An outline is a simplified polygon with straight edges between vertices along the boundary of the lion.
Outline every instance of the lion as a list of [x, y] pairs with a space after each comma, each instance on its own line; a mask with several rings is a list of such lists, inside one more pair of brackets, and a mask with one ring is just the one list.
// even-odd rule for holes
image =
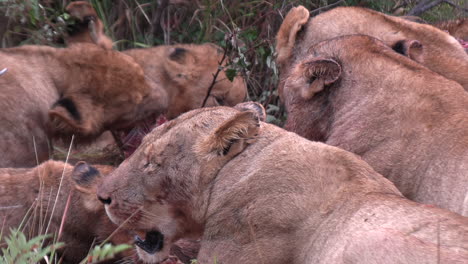
[[43, 46], [25, 46], [0, 50], [0, 67], [8, 70], [0, 76], [0, 85], [2, 92], [0, 99], [1, 112], [0, 117], [1, 130], [0, 135], [1, 154], [0, 167], [32, 167], [48, 159], [50, 140], [62, 140], [68, 143], [74, 134], [74, 143], [91, 141], [107, 130], [127, 129], [140, 120], [161, 114], [167, 108], [167, 94], [162, 89], [153, 89], [146, 78], [142, 69], [131, 57], [115, 51], [103, 49], [93, 44], [76, 44], [68, 48], [55, 48]]
[[74, 24], [69, 26], [67, 30], [68, 35], [66, 36], [65, 41], [67, 45], [72, 45], [75, 43], [93, 43], [98, 45], [105, 49], [112, 49], [113, 44], [111, 39], [104, 33], [104, 27], [103, 23], [99, 18], [95, 10], [91, 4], [85, 1], [76, 1], [71, 3], [66, 7], [66, 11], [75, 19]]
[[[107, 241], [115, 245], [122, 244], [133, 244], [134, 234], [121, 229], [110, 221], [106, 214], [103, 204], [97, 199], [96, 190], [98, 185], [115, 167], [103, 165], [90, 165], [82, 161], [73, 166], [64, 162], [49, 160], [33, 168], [0, 168], [0, 220], [2, 224], [2, 236], [3, 240], [8, 237], [10, 228], [21, 228], [26, 235], [32, 237], [43, 233], [47, 230], [49, 234], [58, 234], [62, 220], [65, 224], [58, 241], [66, 243], [60, 251], [66, 262], [71, 263], [77, 263], [86, 257], [90, 248], [94, 245]], [[198, 247], [197, 243], [182, 240], [176, 242], [171, 249], [171, 261], [176, 263], [178, 258], [186, 263], [195, 258]], [[128, 250], [119, 254], [111, 263], [119, 259], [129, 259], [134, 258], [134, 250]], [[60, 194], [51, 219], [52, 209], [60, 185]], [[46, 227], [50, 219], [50, 227]], [[166, 264], [172, 263], [168, 260]]]
[[[468, 51], [468, 18], [463, 18], [459, 19], [442, 21], [431, 23], [431, 25], [449, 33], [452, 36], [458, 40], [467, 53]], [[422, 18], [415, 16], [401, 16], [401, 18], [411, 21], [423, 24], [430, 24]]]
[[[405, 55], [449, 79], [457, 81], [468, 91], [468, 55], [458, 41], [447, 33], [432, 26], [409, 21], [403, 18], [391, 16], [372, 10], [358, 7], [338, 7], [311, 18], [308, 10], [301, 5], [290, 10], [283, 22], [277, 34], [276, 50], [278, 54], [277, 61], [280, 72], [287, 76], [290, 69], [286, 66], [294, 60], [305, 56], [309, 47], [322, 41], [340, 36], [355, 34], [362, 34], [372, 36], [382, 41], [389, 46], [393, 47], [396, 51]], [[281, 82], [279, 89], [283, 88]]]
[[397, 53], [377, 39], [362, 35], [340, 37], [325, 41], [310, 47], [307, 54], [290, 64], [290, 75], [281, 77], [285, 80], [282, 94], [288, 115], [285, 128], [311, 140], [321, 141], [359, 155], [377, 171], [392, 181], [407, 198], [423, 203], [432, 204], [468, 216], [468, 136], [468, 95], [461, 85], [434, 72], [404, 56]]
[[[64, 260], [69, 263], [78, 263], [85, 258], [92, 245], [106, 240], [118, 228], [108, 218], [102, 205], [96, 197], [96, 186], [114, 167], [101, 165], [91, 166], [84, 162], [77, 163], [75, 167], [62, 162], [49, 160], [34, 168], [0, 168], [0, 220], [3, 224], [2, 229], [3, 233], [2, 237], [3, 241], [8, 237], [10, 228], [21, 228], [24, 234], [31, 238], [41, 234], [58, 234], [62, 221], [64, 222], [63, 229], [57, 240], [65, 243], [64, 247], [60, 250]], [[128, 241], [132, 236], [124, 231], [119, 231], [109, 240], [117, 245]], [[60, 194], [56, 200], [57, 191], [60, 187]]]
[[454, 37], [460, 41], [468, 41], [468, 18], [462, 18], [450, 20], [438, 21], [430, 23], [421, 18], [417, 16], [400, 16], [400, 17], [410, 21], [416, 22], [422, 24], [429, 24], [442, 30], [447, 32]]
[[458, 39], [460, 39], [466, 42], [468, 42], [468, 18], [461, 18], [461, 19], [442, 21], [434, 23], [433, 25], [439, 29], [447, 31], [451, 35]]
[[247, 90], [245, 81], [241, 76], [237, 76], [231, 81], [228, 79], [224, 70], [218, 72], [219, 66], [225, 66], [227, 62], [226, 57], [221, 65], [224, 54], [221, 48], [214, 44], [206, 43], [201, 45], [189, 44], [163, 45], [150, 48], [138, 49], [131, 49], [122, 52], [132, 57], [143, 68], [145, 73], [152, 81], [153, 85], [163, 88], [167, 92], [168, 96], [169, 105], [166, 112], [166, 117], [170, 120], [185, 112], [201, 107], [220, 106], [233, 106], [243, 101], [247, 95]]
[[442, 263], [464, 263], [468, 257], [468, 219], [446, 210], [416, 203], [403, 197], [393, 184], [376, 172], [356, 155], [338, 148], [309, 140], [275, 126], [260, 121], [264, 112], [259, 104], [245, 103], [237, 109], [223, 106], [193, 110], [155, 129], [145, 137], [137, 151], [110, 174], [97, 188], [98, 197], [104, 204], [109, 218], [115, 223], [145, 236], [136, 237], [137, 252], [145, 263], [158, 263], [167, 257], [171, 244], [179, 238], [202, 235], [201, 246], [197, 259], [201, 263], [420, 263], [430, 263], [438, 260]]

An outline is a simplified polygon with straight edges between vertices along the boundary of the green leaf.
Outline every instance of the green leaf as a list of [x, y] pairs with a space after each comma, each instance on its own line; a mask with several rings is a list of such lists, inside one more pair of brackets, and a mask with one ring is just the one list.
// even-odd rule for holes
[[131, 248], [131, 246], [126, 244], [114, 245], [108, 243], [102, 246], [98, 245], [94, 247], [90, 254], [84, 259], [79, 263], [91, 263], [87, 261], [90, 260], [92, 264], [93, 263], [111, 259], [115, 257], [115, 255], [121, 252]]
[[28, 240], [24, 233], [15, 229], [11, 229], [10, 234], [5, 240], [7, 247], [2, 249], [3, 256], [0, 259], [0, 263], [37, 263], [41, 261], [46, 256], [50, 254], [60, 247], [64, 245], [63, 243], [54, 243], [44, 248], [40, 247], [42, 239], [51, 238], [51, 235], [40, 235]]
[[237, 74], [237, 71], [234, 69], [230, 69], [232, 68], [228, 69], [225, 72], [226, 75], [228, 79], [229, 79], [232, 83]]

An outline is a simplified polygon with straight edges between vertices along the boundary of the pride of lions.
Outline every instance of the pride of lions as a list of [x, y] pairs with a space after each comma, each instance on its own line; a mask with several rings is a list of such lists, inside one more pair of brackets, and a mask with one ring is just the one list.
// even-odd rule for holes
[[[102, 23], [89, 3], [77, 0], [66, 8], [79, 22], [66, 39], [67, 48], [26, 46], [0, 49], [0, 127], [0, 197], [1, 247], [5, 247], [11, 229], [19, 227], [29, 237], [50, 233], [65, 244], [58, 252], [62, 263], [80, 263], [92, 247], [102, 242], [135, 244], [135, 249], [122, 252], [108, 263], [124, 259], [125, 263], [190, 263], [191, 258], [200, 263], [468, 263], [468, 56], [460, 42], [449, 34], [464, 32], [451, 24], [449, 33], [432, 26], [358, 7], [338, 7], [313, 17], [303, 6], [293, 7], [284, 19], [276, 38], [277, 63], [280, 73], [278, 91], [288, 113], [285, 129], [267, 123], [264, 106], [254, 102], [243, 102], [247, 95], [246, 83], [240, 75], [230, 82], [221, 68], [223, 51], [214, 44], [182, 44], [124, 51], [112, 51], [112, 40], [104, 34]], [[104, 131], [111, 131], [116, 143], [143, 124], [150, 124], [150, 132], [138, 141], [139, 146], [118, 167], [80, 162], [72, 164], [50, 159], [56, 144], [94, 145]]]

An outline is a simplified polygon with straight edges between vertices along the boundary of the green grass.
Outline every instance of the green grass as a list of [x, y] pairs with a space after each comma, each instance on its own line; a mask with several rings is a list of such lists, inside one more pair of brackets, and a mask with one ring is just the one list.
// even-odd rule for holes
[[[0, 231], [0, 244], [2, 253], [0, 257], [0, 263], [17, 263], [26, 264], [45, 263], [50, 264], [61, 263], [61, 259], [58, 259], [58, 250], [67, 246], [66, 243], [60, 241], [62, 234], [63, 227], [67, 220], [67, 213], [71, 200], [69, 195], [63, 212], [62, 213], [60, 227], [58, 231], [53, 233], [49, 232], [49, 229], [59, 197], [62, 186], [65, 169], [65, 167], [54, 198], [51, 192], [46, 205], [42, 202], [42, 198], [45, 193], [45, 187], [42, 183], [39, 188], [37, 200], [30, 207], [23, 217], [17, 228], [13, 228], [5, 232], [4, 228], [5, 222], [2, 225]], [[119, 253], [131, 248], [132, 246], [125, 244], [113, 245], [107, 242], [113, 234], [100, 244], [90, 248], [89, 253], [79, 264], [95, 263], [112, 259]], [[74, 138], [72, 137], [65, 160], [65, 164], [69, 160]], [[50, 202], [54, 200], [52, 207], [52, 211], [48, 214]], [[59, 198], [64, 200], [64, 197]], [[49, 214], [49, 219], [46, 218]]]
[[[5, 238], [6, 247], [2, 248], [2, 256], [0, 256], [0, 263], [11, 264], [9, 263], [34, 264], [43, 261], [46, 263], [60, 263], [60, 260], [57, 260], [57, 250], [67, 245], [65, 243], [56, 241], [51, 243], [46, 246], [42, 246], [42, 241], [52, 238], [52, 234], [39, 235], [32, 238], [28, 239], [24, 233], [18, 229], [12, 229], [9, 236]], [[96, 263], [112, 259], [119, 253], [131, 248], [131, 246], [126, 244], [115, 245], [109, 244], [97, 245], [91, 249], [89, 254], [79, 264]]]

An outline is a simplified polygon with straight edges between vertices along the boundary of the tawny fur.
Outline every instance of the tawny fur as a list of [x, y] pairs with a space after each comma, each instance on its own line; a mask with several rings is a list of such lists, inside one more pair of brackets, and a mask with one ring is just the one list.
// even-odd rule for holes
[[[22, 230], [29, 239], [45, 232], [50, 219], [50, 226], [47, 233], [58, 235], [69, 194], [71, 198], [66, 216], [66, 220], [59, 240], [66, 244], [60, 251], [63, 255], [65, 263], [77, 263], [83, 260], [94, 243], [99, 243], [107, 239], [117, 226], [110, 221], [106, 215], [103, 206], [96, 197], [95, 191], [97, 183], [115, 168], [108, 166], [94, 166], [103, 174], [94, 175], [92, 186], [81, 186], [72, 177], [73, 166], [57, 161], [48, 161], [36, 167], [28, 169], [12, 169], [8, 168], [0, 169], [0, 220], [3, 225], [2, 248], [6, 245], [4, 239], [10, 235], [10, 228], [19, 228], [23, 221]], [[131, 236], [124, 232], [118, 232], [110, 241], [120, 244], [131, 240]], [[51, 217], [52, 210], [63, 172], [63, 179], [59, 195], [53, 216]]]
[[[159, 87], [163, 89], [167, 92], [169, 105], [166, 114], [170, 120], [185, 112], [202, 107], [205, 98], [217, 72], [223, 57], [223, 51], [219, 46], [209, 43], [201, 45], [185, 44], [171, 45], [140, 49], [133, 49], [122, 52], [132, 57], [142, 68], [154, 87]], [[232, 83], [227, 77], [223, 69], [218, 75], [207, 101], [206, 100], [205, 107], [222, 105], [233, 106], [243, 101], [247, 95], [247, 86], [242, 76], [236, 76]], [[229, 59], [225, 58], [222, 65], [225, 66]]]
[[66, 7], [66, 11], [76, 20], [73, 30], [71, 30], [66, 38], [67, 45], [72, 45], [75, 43], [93, 43], [106, 49], [112, 49], [112, 40], [106, 35], [105, 35], [103, 22], [99, 18], [95, 10], [89, 2], [83, 1], [76, 1], [71, 3]]
[[[407, 198], [423, 203], [436, 205], [464, 215], [468, 215], [468, 136], [468, 93], [457, 83], [431, 71], [406, 57], [396, 53], [380, 41], [371, 37], [355, 35], [335, 38], [310, 47], [308, 53], [304, 53], [303, 57], [290, 65], [290, 74], [281, 76], [285, 81], [282, 95], [288, 112], [288, 118], [285, 128], [309, 139], [322, 141], [328, 144], [339, 147], [359, 155], [377, 171], [392, 181]], [[343, 69], [337, 81], [328, 85], [323, 86], [309, 98], [304, 98], [302, 92], [321, 80], [321, 76], [311, 79], [304, 69], [311, 66], [315, 60], [331, 59]]]
[[[164, 235], [164, 248], [154, 255], [139, 250], [140, 257], [148, 263], [156, 263], [167, 257], [167, 249], [176, 238], [202, 234], [201, 247], [197, 260], [201, 263], [301, 263], [433, 263], [440, 259], [440, 263], [462, 263], [468, 258], [468, 219], [448, 211], [415, 203], [404, 198], [392, 184], [355, 155], [340, 149], [311, 141], [272, 125], [258, 121], [259, 117], [251, 115], [251, 122], [245, 122], [245, 116], [237, 110], [225, 106], [191, 111], [153, 130], [134, 154], [117, 168], [98, 188], [98, 195], [103, 199], [112, 199], [106, 206], [107, 213], [114, 222], [120, 223], [132, 213], [137, 212], [127, 228], [143, 231], [158, 230]], [[244, 145], [234, 140], [228, 150], [214, 158], [205, 159], [217, 144], [213, 143], [206, 149], [193, 147], [209, 139], [218, 140], [212, 134], [229, 124], [246, 127], [241, 137], [254, 137], [254, 141]]]
[[[310, 46], [331, 38], [347, 35], [360, 34], [372, 36], [382, 41], [387, 45], [392, 47], [401, 41], [417, 40], [422, 44], [424, 51], [422, 56], [413, 59], [432, 70], [450, 79], [457, 81], [468, 91], [468, 55], [458, 41], [447, 33], [432, 26], [409, 21], [403, 18], [387, 15], [368, 9], [357, 7], [338, 7], [311, 18], [304, 24], [303, 19], [307, 8], [300, 6], [291, 10], [287, 15], [277, 34], [278, 65], [283, 77], [291, 69], [286, 65], [304, 57]], [[291, 48], [283, 43], [294, 43], [294, 39], [298, 43]], [[297, 32], [297, 26], [301, 26], [302, 31]], [[279, 88], [280, 92], [284, 83], [280, 82]]]
[[130, 57], [115, 51], [106, 50], [91, 44], [77, 44], [72, 47], [63, 49], [41, 46], [26, 46], [0, 50], [0, 68], [7, 68], [7, 72], [0, 76], [0, 86], [2, 90], [0, 97], [0, 106], [2, 110], [0, 117], [1, 130], [0, 135], [1, 154], [0, 167], [31, 167], [47, 159], [50, 140], [59, 138], [69, 142], [74, 133], [76, 142], [92, 140], [106, 130], [125, 128], [142, 119], [165, 110], [167, 103], [164, 91], [150, 87], [145, 78], [142, 68]]
[[443, 21], [432, 24], [439, 29], [448, 31], [451, 35], [458, 39], [465, 40], [463, 41], [468, 41], [468, 18], [464, 18], [460, 19], [446, 21]]

